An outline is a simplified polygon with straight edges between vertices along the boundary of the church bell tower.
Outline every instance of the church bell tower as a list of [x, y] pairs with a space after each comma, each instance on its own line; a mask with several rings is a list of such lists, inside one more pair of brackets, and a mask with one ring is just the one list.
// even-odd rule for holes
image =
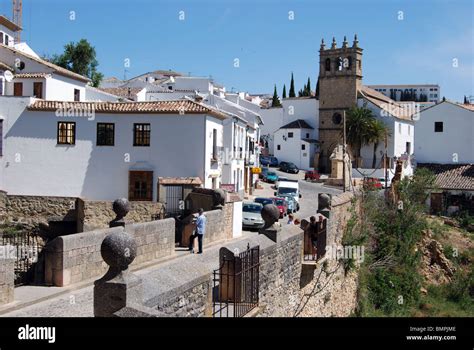
[[330, 48], [326, 48], [323, 38], [321, 44], [320, 51], [319, 88], [319, 129], [320, 155], [319, 166], [321, 172], [330, 172], [330, 162], [329, 157], [337, 145], [342, 143], [343, 119], [343, 111], [346, 111], [357, 104], [357, 94], [362, 84], [362, 50], [358, 45], [357, 35], [355, 35], [353, 43], [350, 48], [345, 36], [341, 47], [337, 48], [336, 41], [334, 37]]

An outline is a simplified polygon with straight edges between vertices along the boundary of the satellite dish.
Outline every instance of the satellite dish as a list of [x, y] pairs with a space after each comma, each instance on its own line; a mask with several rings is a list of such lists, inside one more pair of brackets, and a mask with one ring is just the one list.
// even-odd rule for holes
[[3, 75], [5, 79], [7, 82], [11, 82], [13, 80], [14, 76], [11, 71], [5, 71]]
[[25, 68], [25, 63], [22, 61], [20, 61], [16, 63], [16, 68], [21, 71], [22, 70]]

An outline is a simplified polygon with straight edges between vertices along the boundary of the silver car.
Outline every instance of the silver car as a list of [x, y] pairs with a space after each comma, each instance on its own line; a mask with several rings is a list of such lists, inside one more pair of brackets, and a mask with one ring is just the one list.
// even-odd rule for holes
[[242, 222], [243, 228], [260, 228], [264, 227], [264, 221], [261, 215], [261, 211], [263, 207], [262, 204], [253, 202], [243, 202], [243, 218]]

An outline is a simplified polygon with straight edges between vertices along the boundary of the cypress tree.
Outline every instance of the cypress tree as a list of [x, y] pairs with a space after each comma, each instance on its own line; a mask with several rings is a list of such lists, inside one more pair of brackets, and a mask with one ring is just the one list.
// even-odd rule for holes
[[286, 85], [284, 84], [282, 95], [282, 97], [284, 100], [287, 96], [286, 95]]
[[307, 86], [306, 85], [307, 91], [307, 96], [311, 96], [311, 86], [310, 77], [308, 77]]
[[289, 95], [290, 99], [292, 97], [296, 97], [294, 84], [294, 80], [293, 73], [291, 75], [291, 81], [290, 86]]
[[317, 83], [315, 93], [316, 100], [317, 98], [319, 101], [319, 77]]
[[280, 101], [277, 94], [276, 83], [274, 86], [274, 92], [272, 100], [272, 107], [280, 107], [281, 105]]

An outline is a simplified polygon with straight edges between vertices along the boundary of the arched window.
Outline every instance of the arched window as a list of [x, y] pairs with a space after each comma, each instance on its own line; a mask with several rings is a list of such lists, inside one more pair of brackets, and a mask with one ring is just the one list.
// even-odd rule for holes
[[329, 58], [328, 57], [325, 61], [325, 69], [326, 71], [330, 71], [331, 69], [331, 62]]

